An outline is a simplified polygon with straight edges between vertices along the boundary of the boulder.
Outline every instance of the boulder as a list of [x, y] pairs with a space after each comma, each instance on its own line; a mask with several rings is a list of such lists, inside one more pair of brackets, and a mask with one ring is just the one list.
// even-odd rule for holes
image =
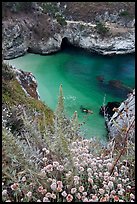
[[104, 116], [104, 112], [105, 110], [105, 114], [109, 117], [107, 118], [110, 119], [114, 113], [115, 108], [118, 108], [120, 106], [120, 102], [108, 102], [106, 106], [101, 106], [99, 113], [100, 115]]

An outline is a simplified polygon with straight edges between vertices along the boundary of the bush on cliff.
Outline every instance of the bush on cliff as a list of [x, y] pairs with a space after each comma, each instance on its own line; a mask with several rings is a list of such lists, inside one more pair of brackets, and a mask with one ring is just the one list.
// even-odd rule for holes
[[110, 33], [109, 28], [104, 25], [103, 23], [99, 22], [96, 24], [96, 27], [97, 31], [100, 35], [104, 36], [108, 36]]
[[[22, 119], [24, 122], [24, 132], [20, 135], [13, 131], [7, 126], [7, 120], [10, 113], [10, 109], [4, 107], [5, 118], [3, 118], [3, 140], [2, 145], [3, 159], [2, 182], [2, 198], [3, 202], [83, 202], [131, 202], [135, 201], [135, 191], [134, 187], [135, 183], [134, 178], [134, 145], [131, 141], [127, 141], [124, 151], [120, 149], [115, 151], [114, 142], [108, 143], [107, 148], [103, 147], [100, 142], [93, 138], [89, 140], [82, 138], [79, 128], [77, 113], [75, 112], [72, 118], [69, 121], [65, 116], [65, 112], [62, 86], [60, 86], [58, 104], [54, 115], [52, 127], [44, 123], [45, 128], [43, 132], [40, 131], [37, 121], [37, 116], [31, 111], [23, 109]], [[47, 116], [43, 113], [43, 122]]]

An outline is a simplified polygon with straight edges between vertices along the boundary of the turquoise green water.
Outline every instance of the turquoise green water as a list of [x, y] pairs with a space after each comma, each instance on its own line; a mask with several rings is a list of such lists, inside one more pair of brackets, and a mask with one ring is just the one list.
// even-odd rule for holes
[[[83, 50], [69, 48], [53, 55], [49, 55], [45, 56], [33, 54], [27, 54], [24, 56], [11, 60], [5, 60], [10, 64], [19, 69], [32, 72], [38, 82], [38, 90], [42, 101], [43, 101], [53, 110], [55, 110], [57, 102], [60, 84], [62, 84], [65, 101], [65, 107], [66, 113], [70, 118], [75, 111], [79, 112], [78, 113], [79, 122], [85, 121], [86, 123], [82, 128], [86, 138], [96, 137], [105, 141], [106, 139], [106, 131], [103, 117], [99, 115], [99, 109], [103, 102], [105, 96], [105, 104], [109, 101], [121, 101], [126, 98], [124, 93], [114, 90], [107, 85], [109, 80], [120, 80], [126, 85], [134, 89], [135, 77], [135, 59], [134, 55], [116, 56], [111, 57], [99, 56], [93, 55], [88, 53]], [[80, 107], [81, 105], [86, 108], [91, 109], [94, 113], [90, 115], [81, 112]], [[99, 83], [96, 77], [100, 75], [104, 77], [104, 83]]]

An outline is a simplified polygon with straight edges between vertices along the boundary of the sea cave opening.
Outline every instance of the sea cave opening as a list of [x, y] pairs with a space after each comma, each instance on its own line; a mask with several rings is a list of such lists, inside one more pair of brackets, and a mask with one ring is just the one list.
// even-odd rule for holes
[[72, 45], [69, 41], [67, 37], [64, 37], [62, 40], [61, 46], [61, 50], [63, 50], [69, 47], [74, 47], [74, 45]]

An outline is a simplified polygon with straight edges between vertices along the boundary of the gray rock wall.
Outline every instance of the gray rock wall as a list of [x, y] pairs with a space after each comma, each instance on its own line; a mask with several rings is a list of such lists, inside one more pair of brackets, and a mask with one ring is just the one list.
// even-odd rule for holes
[[[124, 136], [127, 129], [128, 133], [128, 138], [136, 139], [135, 138], [135, 90], [132, 91], [134, 92], [129, 94], [127, 99], [123, 102], [122, 102], [120, 106], [116, 111], [110, 120], [110, 121], [107, 122], [108, 129], [110, 137], [113, 138], [119, 136]], [[129, 128], [129, 132], [128, 130]], [[123, 134], [122, 132], [123, 130]]]
[[[131, 53], [135, 52], [135, 36], [134, 27], [130, 28], [119, 36], [113, 36], [111, 35], [107, 37], [101, 37], [97, 32], [96, 28], [96, 24], [87, 23], [80, 21], [67, 21], [67, 25], [62, 27], [58, 26], [57, 20], [49, 21], [50, 26], [48, 27], [47, 21], [45, 21], [45, 24], [39, 25], [39, 22], [37, 22], [39, 26], [44, 26], [40, 30], [35, 28], [35, 19], [29, 19], [21, 18], [21, 19], [5, 21], [3, 22], [2, 43], [3, 51], [3, 55], [4, 59], [9, 59], [17, 57], [22, 55], [26, 53], [29, 48], [33, 52], [41, 54], [47, 54], [55, 52], [61, 49], [61, 44], [63, 37], [67, 37], [69, 42], [76, 46], [87, 49], [92, 52], [93, 51], [105, 55], [120, 54]], [[107, 26], [113, 26], [112, 24], [106, 23]], [[52, 31], [49, 32], [50, 28]], [[44, 28], [47, 26], [47, 29]]]

